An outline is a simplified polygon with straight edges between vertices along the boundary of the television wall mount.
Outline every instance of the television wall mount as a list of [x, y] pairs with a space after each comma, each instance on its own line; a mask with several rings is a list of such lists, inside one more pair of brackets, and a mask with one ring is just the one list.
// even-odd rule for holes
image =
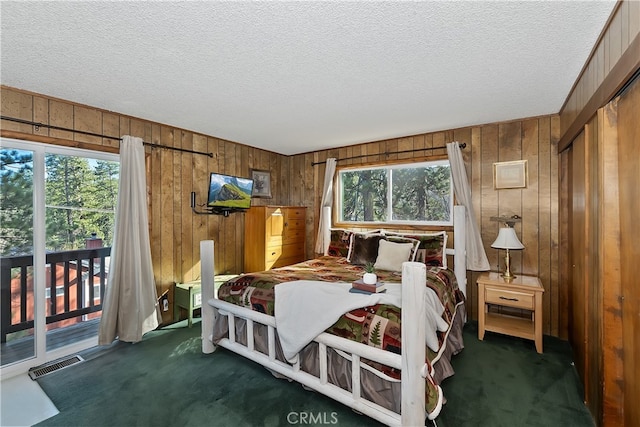
[[[196, 193], [191, 191], [191, 207], [193, 212], [200, 215], [222, 215], [227, 218], [231, 212], [231, 211], [227, 209], [218, 209], [207, 207], [206, 204], [197, 205], [196, 200]], [[207, 208], [203, 211], [197, 210], [196, 206], [205, 207]]]

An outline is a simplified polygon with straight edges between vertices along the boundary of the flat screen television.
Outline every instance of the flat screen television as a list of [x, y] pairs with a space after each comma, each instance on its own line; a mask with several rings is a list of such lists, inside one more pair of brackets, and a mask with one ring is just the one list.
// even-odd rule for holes
[[216, 173], [211, 173], [209, 187], [207, 203], [207, 207], [211, 212], [224, 214], [226, 216], [232, 212], [244, 211], [250, 208], [251, 204], [251, 198], [253, 187], [253, 180], [248, 178], [244, 178]]

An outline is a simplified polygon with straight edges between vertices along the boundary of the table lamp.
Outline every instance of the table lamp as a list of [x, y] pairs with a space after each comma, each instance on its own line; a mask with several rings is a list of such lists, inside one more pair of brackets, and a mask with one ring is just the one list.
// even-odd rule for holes
[[515, 278], [510, 269], [510, 255], [509, 251], [513, 249], [519, 250], [524, 248], [523, 244], [519, 241], [514, 228], [509, 226], [500, 228], [499, 233], [496, 239], [492, 244], [491, 247], [499, 249], [506, 249], [505, 262], [506, 265], [504, 273], [500, 276], [507, 280], [511, 280]]

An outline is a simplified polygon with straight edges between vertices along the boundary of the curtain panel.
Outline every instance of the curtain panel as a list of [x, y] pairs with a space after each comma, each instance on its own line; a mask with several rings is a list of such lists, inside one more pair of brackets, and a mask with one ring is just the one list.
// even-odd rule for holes
[[447, 144], [447, 151], [450, 164], [454, 187], [454, 193], [457, 199], [458, 203], [465, 206], [466, 216], [466, 260], [468, 270], [477, 271], [488, 271], [490, 267], [483, 244], [473, 208], [470, 186], [467, 176], [461, 151], [458, 142], [451, 142]]
[[152, 265], [148, 224], [144, 147], [142, 139], [124, 135], [120, 147], [120, 174], [114, 236], [111, 254], [110, 268], [99, 331], [99, 345], [109, 345], [116, 339], [127, 342], [139, 342], [144, 334], [156, 328], [160, 323], [160, 314], [157, 308], [157, 296]]

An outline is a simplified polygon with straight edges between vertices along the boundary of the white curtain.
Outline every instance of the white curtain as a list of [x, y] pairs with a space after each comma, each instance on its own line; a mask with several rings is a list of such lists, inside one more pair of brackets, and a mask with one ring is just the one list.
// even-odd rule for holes
[[458, 142], [452, 142], [447, 144], [447, 151], [451, 169], [454, 187], [454, 192], [458, 202], [466, 207], [466, 260], [468, 270], [477, 271], [485, 271], [491, 269], [486, 255], [473, 208], [470, 187], [466, 172], [462, 155]]
[[328, 207], [332, 207], [333, 201], [333, 182], [337, 161], [335, 158], [328, 158], [326, 162], [324, 183], [322, 200], [319, 212], [320, 219], [319, 224], [315, 247], [315, 253], [325, 253], [325, 247], [330, 242], [326, 241], [328, 233], [327, 232], [331, 225], [331, 217], [327, 218], [324, 214], [324, 208]]
[[152, 266], [148, 225], [144, 148], [142, 139], [124, 135], [120, 147], [120, 172], [118, 197], [115, 220], [115, 228], [108, 279], [99, 332], [99, 345], [110, 345], [117, 337], [120, 341], [139, 342], [145, 333], [156, 328], [160, 322], [157, 307], [157, 297]]

